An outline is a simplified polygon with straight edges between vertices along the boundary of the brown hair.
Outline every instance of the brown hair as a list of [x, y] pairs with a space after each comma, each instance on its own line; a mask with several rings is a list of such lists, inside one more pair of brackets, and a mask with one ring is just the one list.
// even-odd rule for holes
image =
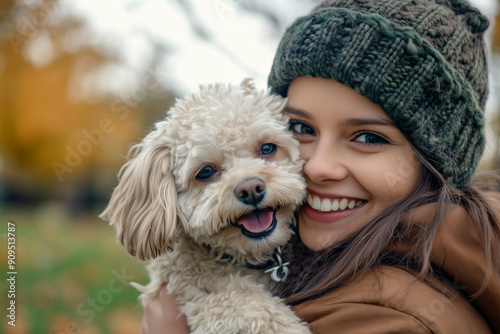
[[[294, 255], [288, 277], [278, 288], [278, 295], [285, 299], [287, 303], [293, 305], [317, 298], [326, 293], [354, 280], [357, 276], [376, 266], [385, 265], [397, 266], [413, 273], [425, 282], [425, 276], [433, 272], [430, 257], [432, 242], [437, 230], [454, 205], [459, 205], [465, 208], [474, 224], [485, 250], [487, 262], [496, 273], [500, 273], [500, 218], [498, 213], [500, 206], [495, 208], [494, 203], [500, 204], [500, 176], [490, 173], [480, 176], [468, 187], [461, 189], [453, 188], [417, 150], [416, 155], [422, 164], [421, 174], [411, 194], [406, 198], [392, 206], [366, 225], [358, 232], [347, 240], [332, 245], [323, 251], [315, 252], [308, 250], [301, 242], [297, 232], [292, 246]], [[423, 224], [412, 220], [411, 216], [415, 209], [429, 203], [435, 203], [435, 214], [432, 222]], [[389, 251], [391, 245], [396, 245], [410, 238], [412, 247], [403, 253], [396, 253]], [[486, 196], [487, 190], [496, 192]], [[483, 289], [487, 281], [488, 277], [484, 278]]]

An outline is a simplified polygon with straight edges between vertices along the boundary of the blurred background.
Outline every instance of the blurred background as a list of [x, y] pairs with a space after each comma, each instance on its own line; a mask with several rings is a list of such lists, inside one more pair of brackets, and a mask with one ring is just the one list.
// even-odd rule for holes
[[[0, 0], [0, 237], [2, 282], [0, 286], [0, 333], [139, 333], [142, 312], [137, 300], [138, 292], [127, 284], [131, 281], [147, 283], [144, 266], [128, 256], [123, 248], [115, 243], [113, 228], [97, 218], [117, 181], [116, 175], [130, 146], [149, 132], [154, 122], [162, 119], [176, 98], [192, 91], [201, 83], [217, 81], [238, 83], [245, 77], [254, 77], [258, 88], [266, 88], [266, 79], [280, 36], [294, 18], [309, 11], [318, 0]], [[488, 148], [479, 168], [486, 170], [500, 168], [498, 143], [500, 134], [500, 4], [498, 0], [474, 0], [474, 4], [489, 16], [492, 23], [488, 32], [490, 51], [490, 96], [487, 107], [488, 127]], [[8, 325], [8, 285], [7, 234], [9, 222], [15, 225], [16, 245], [16, 327]]]

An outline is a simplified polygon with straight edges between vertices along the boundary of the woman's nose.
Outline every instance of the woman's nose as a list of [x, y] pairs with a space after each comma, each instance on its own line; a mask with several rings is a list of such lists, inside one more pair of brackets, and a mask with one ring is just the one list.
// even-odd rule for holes
[[303, 157], [305, 161], [304, 170], [305, 175], [312, 181], [316, 183], [319, 183], [327, 181], [337, 181], [345, 179], [349, 173], [347, 166], [341, 154], [338, 150], [335, 150], [331, 147], [322, 148], [320, 145], [308, 156]]

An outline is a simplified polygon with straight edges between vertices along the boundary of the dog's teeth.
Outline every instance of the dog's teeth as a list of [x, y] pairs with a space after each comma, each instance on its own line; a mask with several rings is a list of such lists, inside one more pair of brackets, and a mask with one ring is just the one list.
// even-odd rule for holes
[[355, 207], [356, 202], [353, 200], [351, 200], [348, 204], [348, 208], [351, 209]]
[[348, 202], [349, 201], [345, 198], [343, 198], [340, 202], [339, 204], [340, 208], [340, 210], [345, 210], [347, 206]]

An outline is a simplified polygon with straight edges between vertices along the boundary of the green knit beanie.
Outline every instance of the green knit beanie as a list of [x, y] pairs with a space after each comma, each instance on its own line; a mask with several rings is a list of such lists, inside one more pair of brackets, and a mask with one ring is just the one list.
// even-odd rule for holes
[[281, 41], [268, 80], [269, 85], [274, 92], [286, 97], [289, 84], [297, 77], [307, 76], [331, 78], [354, 89], [375, 103], [380, 105], [408, 139], [451, 184], [460, 188], [467, 185], [476, 169], [484, 148], [484, 110], [488, 88], [486, 53], [483, 36], [489, 22], [477, 9], [472, 7], [464, 0], [447, 1], [443, 0], [331, 0], [323, 2], [308, 15], [300, 18], [289, 27]]

